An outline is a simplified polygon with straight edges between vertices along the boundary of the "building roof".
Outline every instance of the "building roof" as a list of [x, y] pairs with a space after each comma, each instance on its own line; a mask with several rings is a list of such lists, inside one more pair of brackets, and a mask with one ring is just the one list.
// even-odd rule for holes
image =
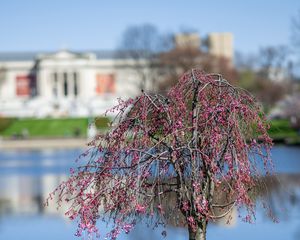
[[37, 54], [37, 52], [0, 52], [0, 61], [32, 61], [36, 58]]
[[[37, 51], [27, 52], [23, 51], [25, 52], [0, 52], [0, 61], [4, 62], [7, 61], [32, 61], [36, 60], [39, 56], [51, 55], [61, 51], [54, 52], [46, 51]], [[68, 51], [68, 52], [84, 56], [88, 53], [91, 53], [95, 55], [97, 59], [108, 59], [123, 58], [119, 56], [121, 55], [117, 55], [117, 51], [113, 50], [98, 50], [94, 51], [78, 51], [74, 52], [72, 51]]]

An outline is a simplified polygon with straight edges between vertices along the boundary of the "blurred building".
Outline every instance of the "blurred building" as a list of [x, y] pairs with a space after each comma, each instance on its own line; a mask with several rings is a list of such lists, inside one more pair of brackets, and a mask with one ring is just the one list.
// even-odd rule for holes
[[174, 38], [175, 46], [177, 48], [192, 48], [199, 49], [201, 45], [201, 41], [200, 37], [198, 33], [182, 33], [180, 34], [176, 34]]
[[261, 71], [265, 71], [268, 78], [269, 79], [274, 82], [279, 83], [287, 83], [288, 79], [290, 78], [290, 74], [286, 68], [280, 67], [270, 67]]
[[228, 59], [232, 64], [233, 62], [234, 53], [233, 42], [233, 34], [231, 33], [226, 32], [224, 33], [212, 33], [208, 34], [208, 52], [212, 55], [216, 56], [217, 57], [222, 57]]
[[198, 33], [190, 32], [192, 33], [182, 33], [174, 35], [174, 44], [176, 48], [180, 48], [201, 49], [206, 48], [208, 54], [212, 55], [218, 58], [223, 58], [229, 61], [231, 65], [233, 64], [234, 52], [233, 34], [228, 32], [220, 33], [209, 33], [207, 37], [202, 42]]
[[64, 50], [54, 53], [41, 54], [33, 53], [0, 53], [0, 116], [36, 117], [55, 116], [83, 116], [104, 114], [105, 110], [115, 105], [118, 97], [125, 98], [135, 96], [140, 92], [138, 79], [129, 59], [115, 58], [113, 52], [77, 53]]
[[288, 95], [284, 97], [285, 98], [276, 103], [275, 107], [270, 111], [269, 116], [270, 119], [290, 119], [291, 125], [295, 128], [300, 129], [300, 94], [296, 93], [294, 94]]
[[[140, 93], [141, 80], [138, 76], [135, 60], [117, 55], [114, 51], [89, 52], [77, 53], [65, 50], [62, 50], [54, 53], [24, 53], [20, 52], [10, 53], [0, 53], [0, 116], [29, 117], [45, 117], [49, 116], [53, 117], [64, 116], [95, 116], [103, 114], [106, 110], [116, 105], [118, 98], [123, 98], [134, 97]], [[208, 53], [221, 57], [228, 58], [231, 62], [233, 58], [233, 38], [231, 33], [213, 33], [208, 35]], [[201, 41], [200, 36], [196, 33], [177, 34], [174, 38], [176, 48], [180, 48], [185, 47], [199, 49], [201, 48]], [[143, 71], [150, 75], [150, 71], [144, 61], [139, 61], [140, 67], [144, 67]], [[150, 90], [154, 88], [149, 80], [144, 90]]]

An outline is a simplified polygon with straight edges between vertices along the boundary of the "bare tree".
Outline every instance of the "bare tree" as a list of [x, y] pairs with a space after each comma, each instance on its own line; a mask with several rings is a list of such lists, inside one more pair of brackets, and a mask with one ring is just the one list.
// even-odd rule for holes
[[123, 57], [132, 61], [133, 68], [136, 72], [140, 81], [140, 89], [145, 90], [153, 90], [155, 84], [153, 83], [154, 79], [154, 73], [157, 66], [157, 54], [167, 47], [170, 41], [165, 40], [169, 38], [162, 36], [158, 31], [156, 27], [150, 24], [142, 24], [144, 25], [139, 25], [128, 27], [123, 34], [122, 38], [121, 43], [118, 49], [118, 56]]
[[275, 46], [277, 47], [272, 46], [261, 48], [258, 56], [259, 72], [262, 77], [276, 81], [281, 80], [288, 77], [287, 71], [289, 50], [286, 46], [280, 45], [282, 46]]
[[286, 46], [269, 46], [267, 47], [261, 48], [258, 54], [248, 57], [240, 54], [236, 65], [239, 66], [238, 71], [238, 84], [252, 93], [256, 96], [258, 100], [262, 102], [266, 110], [270, 109], [273, 105], [284, 97], [287, 93], [291, 92], [292, 87], [289, 58], [290, 52]]
[[192, 45], [188, 44], [182, 47], [178, 47], [174, 48], [169, 51], [161, 53], [159, 58], [162, 69], [162, 73], [163, 77], [159, 85], [159, 89], [161, 93], [167, 92], [170, 87], [177, 83], [179, 76], [191, 68], [198, 68], [208, 72], [222, 72], [224, 77], [228, 80], [229, 78], [232, 83], [236, 83], [237, 77], [237, 72], [234, 67], [232, 67], [230, 63], [226, 58], [218, 57], [213, 56]]

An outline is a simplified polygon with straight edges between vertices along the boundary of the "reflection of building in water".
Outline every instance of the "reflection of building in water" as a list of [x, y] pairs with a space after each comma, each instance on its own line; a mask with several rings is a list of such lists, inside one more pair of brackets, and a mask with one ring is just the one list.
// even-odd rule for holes
[[[41, 183], [42, 188], [41, 190], [41, 194], [44, 204], [45, 202], [45, 200], [49, 197], [49, 193], [53, 191], [61, 182], [67, 179], [67, 176], [65, 175], [59, 175], [47, 174], [42, 176]], [[57, 208], [57, 195], [55, 195], [52, 201], [49, 201], [49, 205], [48, 206], [44, 206], [43, 204], [43, 212], [49, 214], [49, 213], [54, 214], [58, 213], [59, 212], [63, 214], [66, 212], [66, 207], [65, 205], [58, 209]]]
[[44, 205], [45, 201], [49, 195], [61, 182], [67, 178], [66, 175], [56, 175], [50, 174], [48, 175], [37, 176], [31, 175], [22, 175], [2, 176], [1, 179], [0, 206], [0, 213], [6, 213], [21, 214], [19, 213], [34, 214], [44, 212], [48, 214], [51, 213], [55, 214], [60, 213], [64, 213], [66, 209], [63, 207], [57, 211], [55, 203], [55, 198], [49, 206], [45, 208]]
[[[44, 204], [50, 193], [63, 181], [67, 179], [67, 176], [63, 174], [44, 174], [42, 175], [4, 175], [0, 176], [0, 214], [42, 214], [59, 214], [63, 217], [67, 209], [67, 205], [64, 205], [57, 210], [56, 197], [51, 201], [49, 206], [45, 208]], [[270, 203], [274, 214], [278, 214], [278, 217], [287, 212], [281, 209], [292, 209], [299, 213], [300, 205], [300, 174], [282, 174], [275, 177], [268, 177], [261, 179], [263, 182], [263, 187], [258, 187], [257, 195], [252, 196], [259, 200], [262, 198]], [[183, 223], [185, 221], [179, 219], [179, 224], [177, 223], [178, 219], [173, 219], [172, 214], [181, 212], [177, 209], [173, 209], [176, 204], [176, 197], [170, 195], [169, 199], [164, 199], [162, 204], [172, 219], [167, 223], [174, 226], [183, 226], [180, 222]], [[229, 214], [225, 216], [225, 217], [213, 222], [225, 226], [233, 227], [237, 224], [238, 215], [236, 207], [233, 207]], [[225, 210], [218, 211], [220, 212], [215, 211], [214, 215], [221, 215]], [[223, 199], [221, 194], [219, 200]], [[222, 202], [217, 203], [222, 204]]]
[[38, 194], [37, 187], [38, 189], [37, 183], [40, 183], [33, 178], [26, 175], [12, 175], [14, 176], [2, 177], [1, 199], [4, 199], [5, 205], [4, 204], [5, 211], [16, 213], [30, 213], [39, 211], [39, 206], [36, 201]]
[[[233, 227], [236, 226], [238, 217], [238, 211], [236, 206], [233, 206], [228, 213], [224, 217], [217, 219], [216, 219], [215, 223], [219, 224], [223, 226], [229, 227]], [[213, 213], [218, 214], [218, 212], [217, 212], [216, 211]], [[221, 212], [219, 213], [221, 214], [223, 213]]]

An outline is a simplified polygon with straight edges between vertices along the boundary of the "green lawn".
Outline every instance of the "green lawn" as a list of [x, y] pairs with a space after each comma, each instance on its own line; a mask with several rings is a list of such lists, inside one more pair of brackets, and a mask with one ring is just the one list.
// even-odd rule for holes
[[[88, 125], [88, 118], [59, 118], [55, 119], [51, 118], [41, 119], [35, 119], [31, 118], [19, 119], [12, 118], [10, 119], [0, 118], [0, 136], [7, 137], [19, 137], [23, 135], [27, 135], [29, 137], [86, 137], [87, 133]], [[103, 117], [99, 117], [101, 118], [96, 118], [95, 123], [97, 128], [101, 130], [107, 128], [108, 123], [110, 119]]]
[[269, 129], [269, 133], [273, 138], [290, 137], [297, 137], [298, 134], [297, 134], [296, 130], [291, 127], [289, 120], [285, 120], [281, 119], [279, 120], [273, 120], [270, 122], [271, 128]]
[[[28, 137], [76, 137], [74, 136], [86, 137], [87, 133], [89, 118], [60, 118], [54, 119], [52, 118], [42, 119], [24, 118], [26, 119], [6, 118], [0, 118], [0, 136], [7, 137], [9, 138], [14, 136], [18, 137], [28, 133]], [[279, 141], [298, 142], [300, 143], [300, 137], [295, 129], [292, 128], [288, 120], [274, 120], [270, 121], [271, 127], [269, 131], [270, 136], [275, 140]], [[109, 119], [105, 117], [100, 117], [95, 119], [95, 123], [98, 129], [103, 130], [108, 128]]]
[[281, 120], [272, 120], [270, 123], [271, 127], [268, 132], [272, 138], [276, 141], [282, 141], [282, 140], [287, 143], [295, 144], [299, 144], [300, 142], [300, 136], [295, 129], [292, 128], [290, 124], [289, 120], [279, 119]]

